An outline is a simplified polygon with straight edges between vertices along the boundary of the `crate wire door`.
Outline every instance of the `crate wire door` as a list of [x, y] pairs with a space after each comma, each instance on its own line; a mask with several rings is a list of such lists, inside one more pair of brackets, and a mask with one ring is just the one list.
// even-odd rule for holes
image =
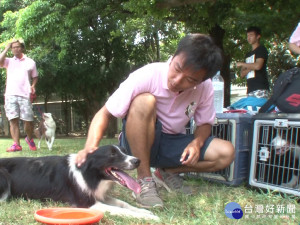
[[274, 190], [300, 196], [300, 143], [299, 139], [300, 135], [300, 122], [294, 121], [290, 121], [286, 119], [276, 119], [274, 120], [257, 120], [254, 122], [253, 145], [251, 160], [249, 183], [251, 185], [257, 187]]
[[[215, 119], [214, 125], [212, 127], [212, 135], [221, 139], [230, 141], [235, 140], [235, 132], [233, 132], [233, 127], [237, 126], [236, 125], [234, 120], [224, 119]], [[190, 172], [189, 175], [191, 177], [196, 178], [200, 177], [205, 178], [216, 180], [221, 180], [225, 182], [229, 182], [233, 180], [233, 174], [234, 162], [231, 162], [233, 163], [224, 169], [216, 172], [202, 172], [204, 173]]]
[[[235, 120], [227, 119], [218, 119], [216, 118], [213, 126], [212, 127], [212, 135], [221, 139], [231, 141], [235, 146], [236, 133], [234, 129], [236, 126], [236, 122]], [[233, 176], [234, 160], [229, 166], [222, 170], [214, 172], [200, 172], [202, 173], [194, 172], [190, 172], [187, 176], [194, 178], [203, 178], [211, 180], [221, 181], [230, 183], [234, 179]]]
[[[227, 167], [219, 171], [213, 172], [192, 172], [185, 174], [188, 176], [194, 178], [203, 178], [215, 182], [222, 183], [227, 185], [236, 186], [249, 179], [249, 159], [252, 142], [252, 116], [248, 114], [234, 113], [217, 113], [215, 121], [212, 127], [211, 135], [224, 140], [230, 141], [234, 145], [236, 155], [234, 161]], [[192, 129], [186, 131], [193, 133], [194, 128], [193, 126], [194, 124], [193, 121], [189, 125]]]
[[[236, 132], [232, 132], [235, 130], [232, 128], [236, 127], [236, 122], [235, 120], [223, 119], [216, 119], [214, 124], [212, 127], [212, 136], [218, 137], [218, 138], [232, 142], [235, 148], [235, 143], [236, 142], [232, 141], [236, 139]], [[210, 173], [203, 173], [203, 177], [212, 178], [227, 181], [233, 181], [233, 176], [234, 160], [229, 166], [222, 170]]]

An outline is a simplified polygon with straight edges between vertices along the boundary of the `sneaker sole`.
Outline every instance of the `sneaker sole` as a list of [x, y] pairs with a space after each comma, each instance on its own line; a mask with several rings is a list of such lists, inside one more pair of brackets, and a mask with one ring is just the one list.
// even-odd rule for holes
[[152, 176], [154, 180], [159, 187], [164, 187], [169, 193], [173, 193], [174, 191], [169, 188], [168, 185], [155, 175], [155, 173], [152, 173]]
[[22, 149], [20, 150], [6, 150], [6, 152], [17, 152], [22, 151]]
[[144, 205], [138, 202], [137, 201], [135, 194], [132, 192], [132, 195], [135, 200], [136, 200], [136, 204], [140, 207], [148, 209], [155, 208], [163, 208], [163, 205], [159, 204], [157, 204], [153, 206]]

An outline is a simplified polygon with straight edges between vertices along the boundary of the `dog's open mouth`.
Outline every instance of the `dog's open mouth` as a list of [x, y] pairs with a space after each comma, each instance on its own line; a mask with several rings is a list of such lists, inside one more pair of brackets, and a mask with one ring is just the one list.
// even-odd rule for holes
[[130, 176], [125, 172], [115, 168], [109, 168], [105, 170], [107, 174], [108, 174], [116, 178], [117, 181], [122, 185], [128, 188], [136, 193], [140, 193], [141, 189], [141, 187], [137, 182], [137, 181]]

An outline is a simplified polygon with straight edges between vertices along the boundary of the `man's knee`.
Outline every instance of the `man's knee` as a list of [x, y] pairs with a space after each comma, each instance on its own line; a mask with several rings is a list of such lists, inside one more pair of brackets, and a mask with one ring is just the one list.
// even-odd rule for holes
[[233, 161], [235, 157], [235, 149], [231, 142], [227, 142], [227, 143], [224, 147], [223, 157], [224, 159], [224, 163], [228, 165], [225, 165], [225, 167], [229, 166]]
[[234, 147], [231, 142], [219, 139], [214, 139], [211, 143], [209, 147], [209, 151], [206, 152], [205, 157], [206, 158], [207, 156], [207, 160], [214, 162], [215, 166], [214, 165], [214, 170], [220, 170], [225, 168], [229, 166], [233, 161], [235, 157], [235, 151]]
[[19, 124], [19, 118], [15, 118], [13, 119], [12, 119], [9, 121], [11, 126], [18, 126]]
[[132, 101], [131, 106], [138, 107], [142, 106], [142, 108], [147, 107], [147, 106], [150, 107], [155, 107], [156, 105], [156, 100], [154, 96], [152, 94], [148, 93], [144, 93], [137, 95]]
[[135, 97], [132, 102], [129, 109], [127, 117], [132, 116], [137, 117], [146, 118], [150, 116], [155, 116], [156, 108], [156, 100], [154, 96], [152, 94], [148, 93], [144, 93]]
[[219, 169], [223, 169], [229, 166], [233, 161], [235, 157], [235, 149], [231, 142], [227, 141], [222, 144], [222, 148], [218, 151], [219, 153], [219, 161], [218, 165]]
[[34, 125], [33, 127], [33, 121], [24, 121], [25, 127], [25, 129], [33, 129]]

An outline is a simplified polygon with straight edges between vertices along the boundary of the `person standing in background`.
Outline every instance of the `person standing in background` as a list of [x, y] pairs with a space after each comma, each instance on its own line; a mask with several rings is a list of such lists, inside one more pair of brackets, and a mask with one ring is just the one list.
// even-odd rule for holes
[[[36, 151], [36, 147], [33, 138], [33, 131], [34, 127], [33, 122], [33, 115], [32, 104], [30, 100], [30, 95], [35, 93], [35, 89], [38, 79], [38, 74], [35, 61], [28, 57], [24, 54], [25, 46], [23, 39], [14, 40], [8, 44], [0, 55], [0, 68], [6, 68], [6, 77], [5, 104], [5, 109], [6, 115], [10, 123], [10, 132], [14, 143], [5, 151], [10, 152], [22, 151], [20, 143], [20, 137], [19, 118], [25, 122], [24, 128], [27, 135], [25, 140], [29, 146], [29, 150]], [[14, 57], [10, 58], [5, 56], [10, 48]]]
[[264, 46], [260, 44], [261, 32], [260, 28], [252, 26], [247, 29], [247, 41], [252, 46], [252, 50], [246, 54], [246, 62], [237, 62], [236, 66], [241, 68], [241, 76], [242, 78], [246, 77], [247, 81], [247, 94], [249, 97], [268, 98], [269, 92], [269, 83], [266, 68], [268, 56], [268, 51]]
[[292, 52], [296, 54], [300, 54], [300, 23], [299, 21], [298, 25], [292, 34], [289, 40], [289, 48]]

